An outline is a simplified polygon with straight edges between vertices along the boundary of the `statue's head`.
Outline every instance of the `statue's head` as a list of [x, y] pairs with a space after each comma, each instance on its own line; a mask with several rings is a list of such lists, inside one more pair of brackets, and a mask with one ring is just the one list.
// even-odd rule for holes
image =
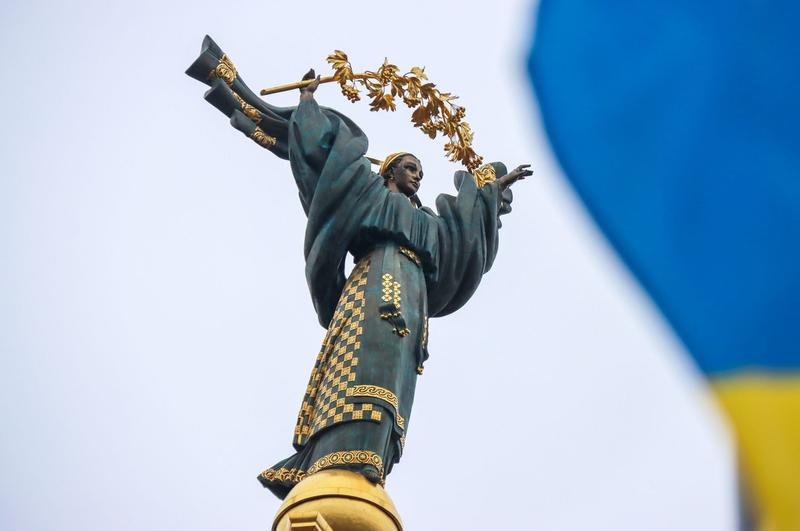
[[421, 164], [418, 158], [411, 153], [400, 152], [388, 156], [384, 161], [380, 169], [380, 173], [384, 180], [386, 186], [392, 191], [402, 193], [410, 198], [414, 197], [419, 190], [423, 176], [423, 172]]

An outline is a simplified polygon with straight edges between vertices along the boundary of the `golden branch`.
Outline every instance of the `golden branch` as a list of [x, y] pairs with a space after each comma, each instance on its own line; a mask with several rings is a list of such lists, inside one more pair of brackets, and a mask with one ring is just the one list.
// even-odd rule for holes
[[[361, 97], [359, 86], [365, 91], [372, 111], [395, 111], [398, 98], [413, 110], [411, 118], [412, 123], [433, 140], [440, 134], [449, 138], [443, 150], [450, 161], [459, 161], [470, 171], [474, 173], [480, 186], [495, 179], [493, 168], [487, 164], [480, 168], [483, 158], [472, 149], [474, 135], [468, 123], [462, 120], [467, 112], [464, 107], [451, 103], [458, 97], [450, 93], [440, 91], [435, 84], [429, 82], [423, 68], [414, 67], [404, 75], [400, 75], [398, 67], [387, 60], [375, 71], [366, 71], [362, 73], [354, 73], [346, 53], [337, 50], [326, 58], [334, 71], [333, 75], [320, 78], [320, 83], [338, 82], [344, 96], [351, 102], [359, 101]], [[310, 84], [313, 80], [304, 81], [263, 89], [261, 95], [301, 88]]]

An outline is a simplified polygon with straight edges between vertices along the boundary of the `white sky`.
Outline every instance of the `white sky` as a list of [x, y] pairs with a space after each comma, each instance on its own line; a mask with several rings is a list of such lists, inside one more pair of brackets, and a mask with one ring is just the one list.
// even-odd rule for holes
[[[490, 160], [534, 164], [536, 175], [515, 187], [514, 213], [504, 219], [498, 260], [465, 310], [431, 324], [430, 361], [419, 383], [405, 454], [386, 484], [409, 530], [475, 529], [600, 530], [729, 530], [735, 528], [735, 473], [731, 445], [701, 382], [668, 328], [594, 227], [552, 159], [524, 73], [524, 56], [533, 20], [533, 6], [521, 1], [474, 4], [458, 2], [140, 2], [4, 2], [0, 8], [3, 66], [0, 207], [0, 525], [3, 530], [255, 530], [267, 528], [279, 502], [254, 479], [262, 469], [289, 455], [295, 416], [323, 333], [314, 315], [303, 274], [303, 216], [288, 165], [246, 139], [201, 97], [205, 87], [184, 75], [207, 32], [224, 48], [252, 89], [295, 80], [311, 66], [326, 74], [325, 56], [335, 48], [346, 50], [356, 69], [375, 69], [386, 56], [402, 68], [424, 64], [433, 82], [459, 95], [476, 134], [475, 148]], [[442, 141], [432, 142], [410, 126], [405, 108], [392, 116], [368, 112], [366, 103], [351, 104], [331, 85], [318, 90], [319, 101], [351, 115], [370, 136], [372, 157], [403, 149], [419, 154], [427, 174], [420, 197], [430, 205], [438, 193], [452, 191], [453, 164], [441, 157]], [[292, 104], [294, 92], [271, 100]]]

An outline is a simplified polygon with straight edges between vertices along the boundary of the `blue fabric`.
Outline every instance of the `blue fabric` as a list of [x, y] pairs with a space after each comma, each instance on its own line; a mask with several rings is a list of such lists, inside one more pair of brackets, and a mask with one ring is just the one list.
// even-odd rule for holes
[[746, 369], [775, 370], [800, 369], [800, 3], [789, 1], [724, 0], [688, 1], [541, 0], [537, 18], [537, 30], [528, 65], [550, 140], [563, 169], [605, 234], [659, 306], [704, 371], [716, 375]]

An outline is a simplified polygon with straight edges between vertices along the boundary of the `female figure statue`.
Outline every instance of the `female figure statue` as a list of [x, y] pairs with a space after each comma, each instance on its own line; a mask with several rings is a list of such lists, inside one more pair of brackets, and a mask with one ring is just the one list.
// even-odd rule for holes
[[[280, 108], [267, 104], [249, 90], [220, 48], [207, 36], [201, 55], [186, 73], [212, 86], [205, 98], [231, 118], [232, 125], [280, 157], [289, 159], [308, 221], [305, 239], [306, 275], [318, 320], [327, 331], [310, 377], [292, 439], [296, 453], [259, 474], [261, 483], [282, 499], [298, 481], [323, 469], [343, 468], [358, 472], [374, 483], [382, 483], [402, 454], [417, 381], [427, 358], [428, 318], [450, 314], [465, 304], [493, 263], [498, 247], [499, 215], [510, 211], [510, 185], [532, 173], [525, 164], [508, 173], [502, 163], [492, 163], [499, 179], [480, 188], [468, 172], [456, 172], [457, 196], [441, 194], [436, 201], [437, 212], [420, 206], [416, 195], [424, 176], [422, 163], [411, 153], [396, 153], [386, 158], [376, 174], [365, 157], [368, 139], [352, 121], [337, 112], [320, 107], [313, 97], [319, 83], [312, 70], [303, 78], [316, 80], [302, 90], [297, 108]], [[348, 252], [354, 257], [355, 266], [346, 279], [343, 267]]]

